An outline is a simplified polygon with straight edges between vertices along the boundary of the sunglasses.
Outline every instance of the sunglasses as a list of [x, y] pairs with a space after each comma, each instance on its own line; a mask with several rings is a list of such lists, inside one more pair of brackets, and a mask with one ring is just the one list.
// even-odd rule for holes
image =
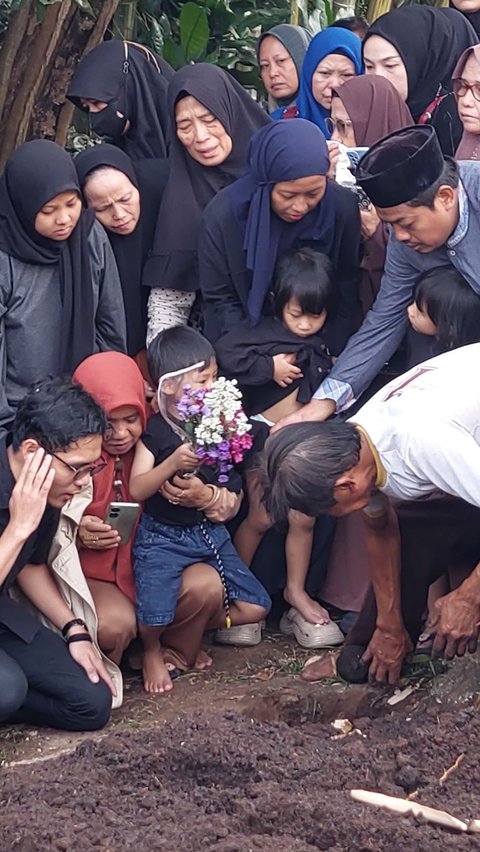
[[476, 101], [480, 102], [480, 83], [471, 84], [466, 81], [462, 79], [457, 79], [452, 81], [452, 87], [454, 94], [458, 97], [464, 97], [467, 93], [467, 92], [471, 91], [473, 97]]
[[353, 123], [352, 121], [346, 121], [339, 119], [335, 120], [330, 117], [328, 117], [324, 120], [330, 134], [331, 134], [336, 130], [341, 136], [345, 136], [349, 128], [352, 127]]
[[45, 452], [67, 467], [73, 474], [73, 481], [77, 482], [87, 476], [93, 477], [95, 476], [107, 467], [107, 462], [103, 460], [93, 465], [74, 466], [51, 451], [44, 448]]

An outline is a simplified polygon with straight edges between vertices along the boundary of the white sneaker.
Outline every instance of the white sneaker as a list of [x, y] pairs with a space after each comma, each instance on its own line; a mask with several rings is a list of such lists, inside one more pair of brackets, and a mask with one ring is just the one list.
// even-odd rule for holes
[[262, 639], [262, 629], [265, 625], [264, 620], [259, 623], [253, 623], [236, 626], [229, 628], [218, 629], [215, 633], [215, 641], [220, 644], [239, 646], [245, 647], [258, 645]]
[[341, 644], [344, 640], [344, 635], [336, 623], [331, 621], [326, 624], [313, 624], [307, 621], [295, 608], [291, 607], [288, 611], [283, 614], [280, 623], [280, 631], [286, 635], [294, 635], [298, 644], [305, 648], [320, 648], [333, 646]]

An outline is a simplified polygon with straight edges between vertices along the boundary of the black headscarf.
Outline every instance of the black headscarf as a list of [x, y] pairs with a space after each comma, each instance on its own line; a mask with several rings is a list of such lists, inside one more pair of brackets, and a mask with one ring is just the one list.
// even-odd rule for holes
[[317, 175], [326, 175], [330, 166], [326, 140], [319, 128], [312, 122], [302, 119], [275, 121], [255, 134], [249, 146], [248, 160], [249, 172], [226, 190], [232, 210], [242, 232], [247, 268], [252, 271], [252, 284], [248, 297], [248, 315], [252, 324], [256, 324], [261, 315], [266, 295], [270, 286], [276, 262], [281, 252], [286, 252], [301, 240], [314, 240], [317, 245], [317, 250], [329, 255], [333, 244], [335, 219], [335, 212], [331, 187], [327, 181], [326, 191], [321, 201], [298, 222], [289, 223], [279, 218], [273, 211], [271, 205], [271, 191], [276, 183]]
[[[253, 132], [272, 121], [235, 79], [221, 69], [211, 64], [200, 63], [184, 67], [175, 74], [168, 91], [168, 109], [171, 123], [170, 156], [170, 172], [158, 219], [152, 254], [145, 267], [144, 282], [147, 286], [192, 291], [198, 289], [196, 261], [198, 231], [203, 210], [217, 192], [245, 173], [248, 144]], [[193, 96], [219, 120], [233, 141], [232, 152], [221, 166], [206, 167], [194, 160], [177, 137], [175, 129], [175, 105], [182, 95]]]
[[56, 143], [45, 140], [34, 140], [21, 145], [8, 161], [0, 181], [0, 250], [25, 263], [43, 266], [58, 265], [62, 306], [61, 331], [62, 339], [60, 371], [71, 373], [83, 359], [95, 351], [94, 301], [88, 245], [88, 236], [94, 221], [94, 215], [89, 211], [82, 212], [79, 221], [68, 240], [56, 241], [42, 237], [35, 229], [36, 216], [45, 204], [61, 193], [75, 191], [80, 195], [80, 188], [75, 168], [69, 155]]
[[363, 41], [363, 47], [372, 35], [381, 36], [393, 45], [399, 54], [405, 66], [408, 80], [408, 96], [406, 102], [416, 122], [436, 96], [441, 86], [449, 89], [452, 73], [461, 54], [468, 47], [477, 43], [477, 37], [473, 28], [461, 13], [453, 9], [439, 9], [421, 5], [401, 7], [383, 15], [372, 24]]
[[[172, 68], [165, 61], [142, 46], [123, 41], [113, 40], [104, 43], [93, 49], [80, 63], [72, 79], [67, 97], [79, 108], [86, 112], [79, 99], [86, 98], [105, 102], [109, 106], [100, 112], [90, 114], [91, 126], [95, 131], [123, 149], [134, 161], [144, 158], [162, 158], [167, 156], [167, 132], [168, 128], [167, 99], [168, 84], [174, 73]], [[126, 135], [122, 135], [127, 120], [131, 123]], [[116, 115], [118, 110], [125, 118], [120, 120]]]
[[126, 153], [113, 145], [101, 144], [88, 149], [77, 155], [74, 160], [82, 190], [83, 191], [87, 176], [102, 166], [107, 166], [122, 172], [140, 192], [140, 217], [135, 229], [130, 235], [116, 234], [106, 229], [116, 260], [121, 281], [127, 325], [127, 342], [128, 354], [134, 356], [145, 346], [146, 326], [146, 292], [141, 285], [143, 265], [151, 247], [155, 224], [167, 174], [167, 164], [165, 160], [147, 159], [134, 165]]

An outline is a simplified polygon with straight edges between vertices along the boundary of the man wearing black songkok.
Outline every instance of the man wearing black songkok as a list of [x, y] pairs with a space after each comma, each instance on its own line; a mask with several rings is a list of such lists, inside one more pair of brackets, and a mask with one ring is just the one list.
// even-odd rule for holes
[[408, 327], [407, 306], [411, 303], [414, 286], [419, 276], [431, 268], [451, 264], [460, 272], [476, 293], [480, 294], [480, 163], [473, 161], [456, 162], [443, 156], [434, 129], [428, 125], [409, 127], [389, 135], [372, 147], [360, 162], [357, 172], [357, 181], [376, 207], [380, 219], [391, 226], [384, 273], [376, 302], [367, 315], [359, 331], [352, 337], [339, 357], [330, 374], [316, 392], [312, 401], [299, 412], [279, 423], [276, 428], [292, 422], [324, 420], [335, 411], [344, 411], [361, 395], [399, 346]]

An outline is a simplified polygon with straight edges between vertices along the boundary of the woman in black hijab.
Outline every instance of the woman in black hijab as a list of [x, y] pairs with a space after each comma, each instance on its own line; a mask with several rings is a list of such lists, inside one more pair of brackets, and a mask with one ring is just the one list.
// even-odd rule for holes
[[35, 140], [20, 146], [7, 163], [0, 181], [0, 373], [4, 378], [0, 387], [0, 428], [11, 420], [15, 409], [29, 385], [48, 376], [71, 373], [84, 358], [100, 350], [125, 350], [125, 319], [119, 279], [114, 257], [102, 228], [95, 222], [93, 214], [82, 210], [79, 183], [72, 160], [61, 147], [51, 141]]
[[201, 63], [184, 67], [175, 74], [168, 91], [168, 109], [172, 130], [170, 144], [169, 175], [159, 214], [152, 253], [145, 266], [144, 283], [152, 290], [149, 301], [149, 325], [148, 342], [164, 327], [186, 323], [198, 288], [197, 251], [198, 232], [203, 210], [219, 190], [233, 182], [245, 172], [247, 151], [250, 138], [257, 129], [270, 122], [269, 118], [233, 77], [212, 64]]
[[80, 109], [89, 113], [92, 130], [121, 148], [135, 161], [145, 158], [163, 158], [167, 156], [167, 133], [168, 127], [167, 104], [167, 92], [168, 84], [174, 73], [172, 68], [162, 59], [143, 46], [124, 41], [113, 40], [104, 43], [93, 49], [80, 63], [72, 79], [67, 97]]
[[145, 348], [146, 328], [146, 289], [141, 286], [143, 265], [151, 247], [160, 203], [167, 176], [167, 161], [152, 159], [140, 161], [134, 165], [129, 157], [117, 147], [102, 143], [77, 154], [74, 161], [83, 195], [89, 208], [93, 209], [98, 220], [105, 228], [116, 259], [121, 281], [127, 324], [127, 353], [134, 357]]
[[451, 89], [451, 77], [457, 62], [464, 50], [477, 43], [477, 36], [473, 28], [462, 14], [453, 9], [441, 9], [418, 5], [401, 7], [381, 16], [372, 24], [363, 42], [363, 55], [366, 74], [377, 74], [390, 79], [406, 102], [416, 123], [434, 125], [444, 154], [453, 156], [461, 138], [463, 129], [458, 115], [455, 97]]

